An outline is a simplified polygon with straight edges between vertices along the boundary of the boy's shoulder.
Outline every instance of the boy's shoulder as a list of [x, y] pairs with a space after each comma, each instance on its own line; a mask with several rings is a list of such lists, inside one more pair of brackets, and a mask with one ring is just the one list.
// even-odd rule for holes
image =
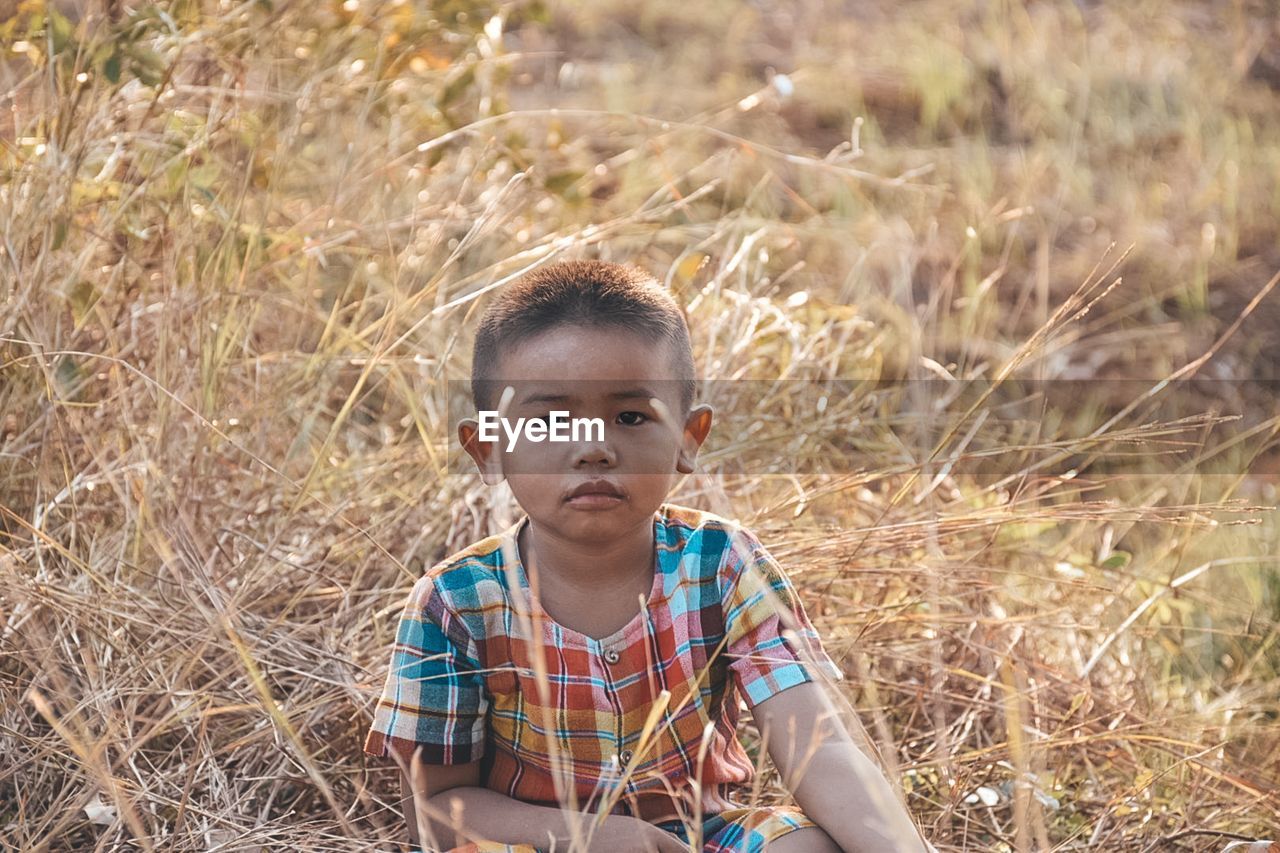
[[764, 558], [770, 559], [761, 542], [753, 532], [740, 521], [711, 512], [672, 504], [663, 504], [657, 514], [659, 521], [658, 548], [664, 550], [681, 552], [681, 560], [688, 560], [692, 554], [698, 557], [691, 562], [701, 569], [696, 574], [705, 579], [714, 574], [719, 577], [734, 577], [742, 566]]
[[446, 616], [462, 620], [472, 634], [485, 630], [490, 617], [499, 617], [507, 602], [506, 554], [516, 541], [510, 537], [515, 527], [475, 541], [437, 562], [421, 574], [411, 590], [406, 607], [441, 621]]
[[668, 532], [668, 538], [694, 544], [699, 536], [726, 548], [740, 538], [755, 539], [749, 530], [739, 521], [708, 511], [670, 503], [663, 503], [655, 514], [659, 529]]
[[486, 536], [443, 558], [427, 569], [417, 583], [420, 588], [432, 588], [449, 594], [450, 598], [469, 593], [478, 594], [485, 583], [499, 583], [508, 561], [518, 559], [509, 549], [514, 548], [516, 525], [505, 530]]

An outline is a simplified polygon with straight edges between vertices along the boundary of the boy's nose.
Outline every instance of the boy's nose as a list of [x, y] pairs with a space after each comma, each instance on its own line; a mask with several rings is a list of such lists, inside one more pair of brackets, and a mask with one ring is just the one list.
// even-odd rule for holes
[[608, 445], [602, 442], [585, 442], [577, 445], [574, 449], [574, 463], [575, 467], [583, 465], [603, 465], [612, 466], [616, 464], [616, 454]]

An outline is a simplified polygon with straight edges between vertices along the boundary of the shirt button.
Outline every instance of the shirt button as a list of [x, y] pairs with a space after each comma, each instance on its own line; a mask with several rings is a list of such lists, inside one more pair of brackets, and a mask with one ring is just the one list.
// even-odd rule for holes
[[615, 650], [611, 649], [605, 652], [604, 657], [605, 661], [610, 665], [617, 664], [620, 659], [620, 654]]
[[626, 767], [630, 762], [633, 756], [633, 752], [630, 750], [624, 750], [618, 756], [621, 766]]

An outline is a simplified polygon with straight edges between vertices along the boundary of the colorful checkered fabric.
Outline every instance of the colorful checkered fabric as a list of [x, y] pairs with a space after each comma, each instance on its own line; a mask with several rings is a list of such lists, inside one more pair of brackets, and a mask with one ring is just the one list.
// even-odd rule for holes
[[[515, 542], [528, 517], [435, 565], [413, 588], [399, 624], [389, 674], [364, 749], [374, 756], [396, 755], [405, 760], [417, 750], [427, 764], [458, 764], [482, 760], [481, 775], [487, 787], [524, 802], [551, 805], [567, 802], [585, 810], [647, 815], [642, 801], [665, 796], [687, 803], [686, 813], [712, 814], [739, 806], [727, 798], [728, 786], [751, 781], [754, 767], [736, 737], [740, 695], [752, 706], [787, 688], [823, 676], [839, 680], [841, 670], [828, 658], [786, 574], [750, 531], [717, 515], [664, 503], [654, 515], [655, 576], [646, 608], [611, 636], [597, 639], [560, 625], [543, 610], [530, 590]], [[641, 736], [663, 690], [671, 695], [647, 738]]]
[[[726, 810], [717, 814], [704, 816], [702, 827], [702, 853], [762, 853], [772, 841], [793, 831], [817, 825], [798, 808], [786, 806], [738, 808]], [[686, 844], [690, 842], [689, 827], [682, 822], [671, 822], [658, 825], [675, 835]]]

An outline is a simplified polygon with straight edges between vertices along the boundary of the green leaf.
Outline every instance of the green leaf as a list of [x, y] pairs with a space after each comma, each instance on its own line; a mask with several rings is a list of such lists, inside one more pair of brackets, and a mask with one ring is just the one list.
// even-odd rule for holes
[[534, 0], [522, 9], [523, 14], [526, 19], [534, 23], [541, 24], [551, 24], [551, 14], [549, 6], [541, 0]]
[[129, 45], [127, 52], [132, 62], [132, 70], [141, 82], [148, 86], [154, 86], [160, 83], [163, 78], [167, 66], [163, 57], [154, 50], [138, 44]]
[[102, 67], [103, 76], [110, 82], [114, 84], [119, 82], [121, 73], [121, 64], [119, 54], [113, 53], [104, 63]]
[[210, 162], [191, 168], [187, 174], [188, 179], [193, 186], [205, 190], [211, 189], [220, 176], [220, 169], [217, 163]]
[[93, 306], [97, 302], [99, 295], [95, 287], [89, 281], [80, 281], [72, 289], [69, 295], [69, 299], [77, 325], [83, 323]]
[[550, 174], [543, 183], [548, 191], [561, 196], [566, 196], [571, 187], [584, 176], [584, 172], [572, 170], [565, 170]]
[[1101, 568], [1109, 570], [1116, 570], [1124, 568], [1130, 563], [1132, 556], [1128, 552], [1120, 551], [1116, 551], [1101, 563]]
[[164, 180], [157, 188], [163, 188], [163, 197], [172, 198], [181, 192], [185, 184], [190, 166], [189, 161], [176, 158], [163, 172]]
[[60, 53], [71, 41], [74, 28], [71, 22], [51, 6], [48, 10], [48, 24], [54, 53]]
[[60, 388], [69, 399], [76, 400], [81, 396], [83, 372], [72, 357], [65, 356], [58, 360], [55, 369], [55, 380]]

